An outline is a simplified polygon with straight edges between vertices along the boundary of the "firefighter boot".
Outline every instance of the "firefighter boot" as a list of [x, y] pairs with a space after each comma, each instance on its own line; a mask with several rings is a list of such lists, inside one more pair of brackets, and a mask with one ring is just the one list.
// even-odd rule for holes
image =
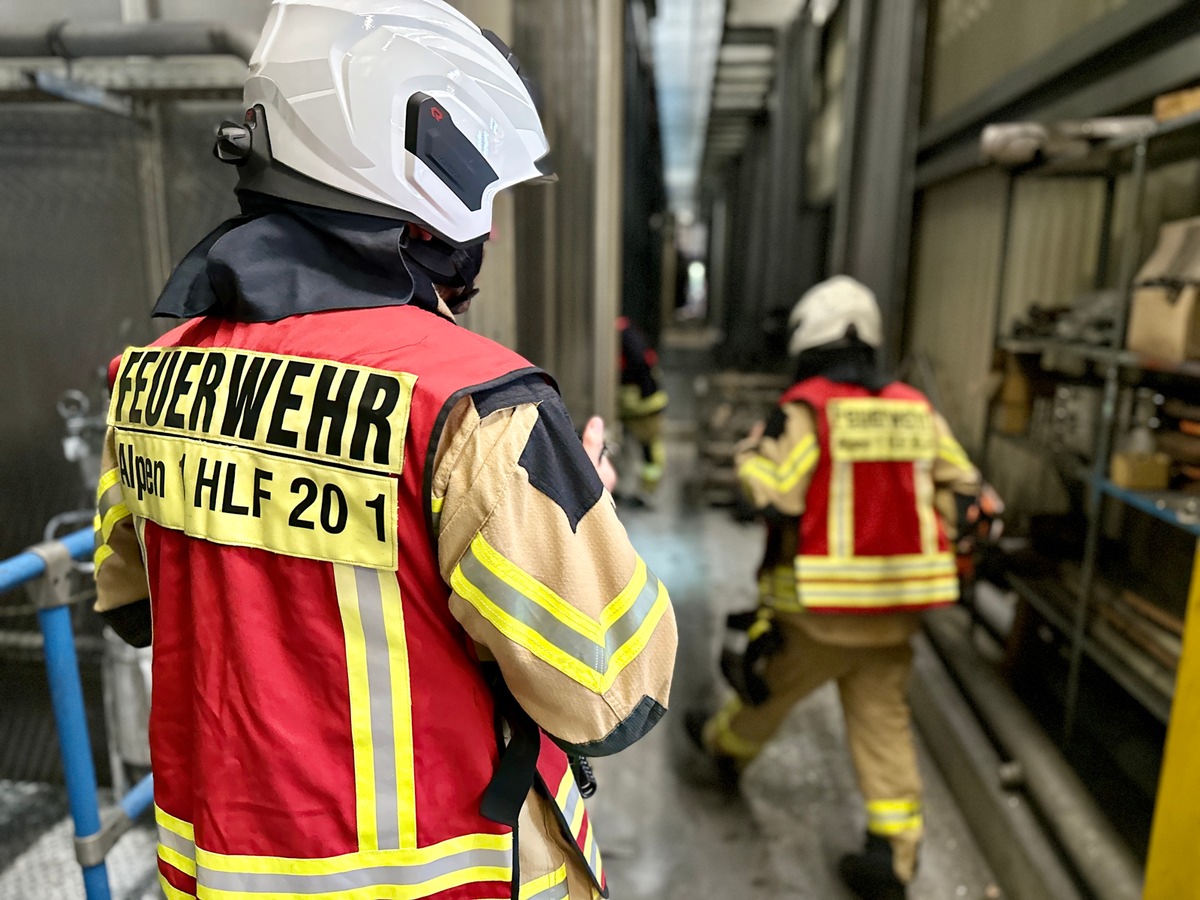
[[718, 783], [723, 791], [731, 795], [738, 791], [740, 783], [740, 768], [735, 759], [729, 756], [717, 753], [712, 750], [705, 739], [705, 730], [710, 717], [707, 713], [700, 709], [693, 709], [685, 712], [684, 719], [685, 730], [693, 745], [714, 762], [716, 766]]
[[893, 864], [893, 853], [891, 845], [884, 837], [868, 833], [863, 852], [842, 857], [839, 869], [842, 880], [861, 900], [906, 900], [906, 888], [896, 875]]

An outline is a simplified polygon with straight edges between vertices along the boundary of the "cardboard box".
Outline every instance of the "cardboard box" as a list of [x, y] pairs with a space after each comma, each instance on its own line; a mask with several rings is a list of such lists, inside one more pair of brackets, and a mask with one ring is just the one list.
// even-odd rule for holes
[[1110, 477], [1113, 483], [1122, 489], [1144, 491], [1156, 491], [1165, 490], [1169, 483], [1171, 459], [1165, 454], [1159, 453], [1145, 454], [1117, 453], [1112, 456]]
[[993, 427], [1000, 433], [1012, 436], [1024, 436], [1028, 431], [1031, 419], [1031, 403], [1002, 403], [996, 405], [993, 415]]
[[1136, 277], [1126, 346], [1131, 352], [1171, 363], [1200, 358], [1200, 218], [1165, 224], [1162, 228], [1155, 251]]
[[1200, 88], [1191, 88], [1158, 96], [1154, 102], [1154, 118], [1160, 122], [1164, 122], [1179, 118], [1200, 111]]
[[1194, 285], [1182, 287], [1138, 287], [1134, 293], [1130, 317], [1127, 347], [1132, 353], [1171, 363], [1180, 363], [1186, 360], [1200, 358], [1200, 288]]
[[1030, 380], [1019, 360], [1016, 356], [1008, 355], [1005, 361], [1005, 367], [998, 395], [999, 403], [1017, 405], [1030, 403], [1032, 395]]

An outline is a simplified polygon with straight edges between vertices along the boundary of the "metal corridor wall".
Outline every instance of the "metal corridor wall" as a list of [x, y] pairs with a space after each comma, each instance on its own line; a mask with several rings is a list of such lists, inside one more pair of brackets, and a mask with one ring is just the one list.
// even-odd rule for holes
[[[62, 104], [0, 104], [0, 194], [5, 200], [0, 225], [0, 302], [7, 314], [0, 345], [9, 379], [0, 399], [0, 417], [6, 424], [0, 436], [0, 555], [10, 554], [41, 539], [41, 527], [55, 514], [92, 503], [75, 467], [62, 457], [63, 423], [56, 411], [57, 399], [69, 388], [88, 393], [95, 411], [103, 410], [106, 364], [129, 343], [150, 341], [161, 331], [148, 318], [153, 295], [162, 285], [149, 283], [149, 256], [162, 253], [174, 260], [235, 209], [230, 174], [207, 158], [211, 134], [219, 122], [237, 112], [237, 103], [172, 103], [163, 109], [161, 136], [151, 134], [146, 125]], [[148, 247], [143, 188], [138, 172], [145, 153], [161, 161], [169, 248]]]

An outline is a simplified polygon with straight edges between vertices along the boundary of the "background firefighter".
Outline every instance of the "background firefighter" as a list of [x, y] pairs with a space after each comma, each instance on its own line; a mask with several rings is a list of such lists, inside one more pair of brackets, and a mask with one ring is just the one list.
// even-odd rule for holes
[[736, 697], [701, 728], [694, 717], [691, 726], [706, 748], [727, 766], [741, 768], [758, 754], [795, 704], [821, 685], [836, 680], [843, 705], [850, 749], [866, 807], [867, 833], [864, 851], [842, 859], [841, 874], [849, 886], [867, 900], [902, 898], [914, 874], [923, 830], [922, 791], [906, 698], [912, 663], [911, 637], [918, 631], [920, 610], [955, 603], [959, 592], [952, 533], [957, 495], [974, 495], [980, 476], [929, 401], [913, 388], [881, 378], [875, 354], [882, 342], [882, 319], [872, 292], [852, 279], [839, 277], [813, 288], [793, 310], [791, 351], [798, 361], [795, 381], [768, 424], [759, 427], [738, 449], [738, 471], [745, 493], [769, 523], [767, 554], [760, 575], [760, 610], [750, 632], [750, 696]]
[[[188, 320], [151, 347], [130, 349], [109, 369], [113, 393], [97, 520], [97, 610], [131, 644], [155, 647], [151, 734], [161, 882], [167, 897], [377, 896], [591, 900], [607, 890], [601, 854], [568, 758], [614, 754], [644, 736], [665, 713], [677, 637], [667, 592], [628, 541], [603, 482], [603, 423], [592, 421], [582, 447], [551, 379], [512, 352], [456, 327], [454, 317], [472, 298], [497, 191], [549, 175], [546, 137], [518, 63], [504, 43], [438, 0], [277, 0], [250, 69], [246, 121], [222, 127], [216, 156], [239, 167], [242, 216], [223, 225], [190, 253], [168, 283], [155, 314]], [[497, 140], [474, 141], [478, 122], [490, 123]]]
[[625, 316], [617, 321], [621, 342], [619, 413], [627, 437], [637, 442], [641, 451], [638, 469], [641, 491], [648, 496], [656, 492], [665, 474], [666, 451], [663, 433], [665, 413], [670, 399], [661, 385], [658, 355], [642, 332]]

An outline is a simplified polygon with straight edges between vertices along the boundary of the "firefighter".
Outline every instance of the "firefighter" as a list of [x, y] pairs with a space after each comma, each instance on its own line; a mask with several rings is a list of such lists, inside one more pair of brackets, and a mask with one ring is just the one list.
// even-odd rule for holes
[[692, 733], [728, 772], [737, 772], [757, 755], [796, 703], [829, 680], [838, 684], [852, 757], [866, 808], [867, 832], [864, 850], [844, 858], [839, 869], [847, 885], [866, 900], [902, 899], [914, 874], [923, 830], [921, 785], [906, 696], [920, 611], [956, 602], [959, 593], [952, 532], [956, 494], [972, 495], [980, 476], [943, 420], [918, 390], [880, 377], [875, 356], [883, 338], [881, 315], [872, 292], [854, 280], [840, 276], [814, 288], [794, 307], [790, 351], [797, 359], [797, 376], [770, 420], [740, 445], [736, 458], [742, 489], [768, 522], [767, 555], [760, 573], [760, 610], [743, 623], [751, 640], [733, 681], [739, 692], [714, 718], [689, 717]]
[[665, 713], [677, 641], [667, 591], [630, 545], [601, 477], [603, 424], [591, 422], [582, 447], [551, 379], [512, 352], [456, 327], [454, 317], [471, 301], [498, 190], [549, 176], [547, 140], [518, 61], [501, 41], [438, 0], [275, 0], [246, 85], [247, 118], [221, 128], [215, 155], [237, 166], [242, 213], [196, 246], [174, 273], [155, 312], [186, 321], [151, 347], [129, 349], [109, 369], [113, 395], [99, 500], [96, 607], [128, 642], [155, 649], [151, 733], [161, 882], [167, 897], [562, 898], [591, 900], [606, 891], [599, 846], [582, 803], [587, 757], [617, 753], [645, 735]]
[[640, 487], [644, 497], [652, 496], [657, 490], [665, 473], [666, 453], [663, 435], [663, 423], [669, 399], [665, 390], [661, 388], [658, 367], [658, 355], [642, 332], [625, 316], [618, 320], [621, 343], [621, 363], [620, 417], [626, 433], [640, 445], [642, 457], [639, 466]]

